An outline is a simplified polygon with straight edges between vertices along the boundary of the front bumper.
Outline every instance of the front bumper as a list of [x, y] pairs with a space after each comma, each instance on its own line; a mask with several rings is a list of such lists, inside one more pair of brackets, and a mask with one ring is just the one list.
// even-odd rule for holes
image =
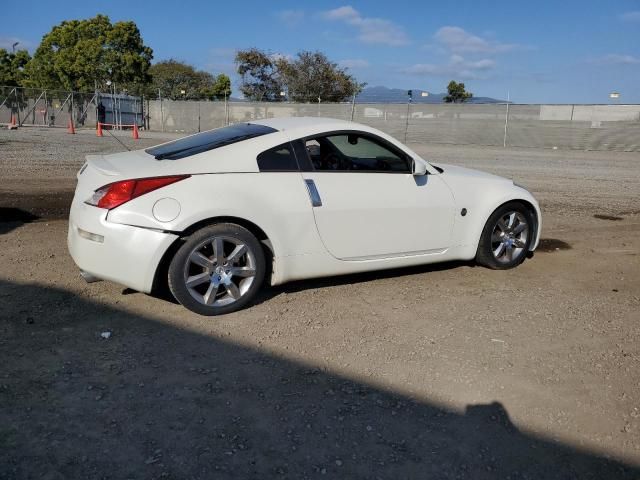
[[108, 222], [108, 210], [91, 206], [74, 199], [69, 219], [68, 248], [72, 258], [80, 270], [96, 278], [112, 281], [141, 292], [149, 293], [152, 288], [155, 274], [162, 257], [169, 247], [178, 237], [174, 234], [138, 227]]

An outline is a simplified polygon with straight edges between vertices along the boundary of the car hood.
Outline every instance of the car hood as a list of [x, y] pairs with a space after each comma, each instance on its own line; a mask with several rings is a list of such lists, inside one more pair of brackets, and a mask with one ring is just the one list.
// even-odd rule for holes
[[503, 184], [513, 184], [512, 180], [502, 177], [481, 171], [453, 165], [437, 163], [432, 165], [442, 170], [441, 176], [445, 181], [449, 180], [455, 180], [456, 183], [461, 182], [468, 181], [471, 183], [483, 182], [481, 183], [489, 182]]

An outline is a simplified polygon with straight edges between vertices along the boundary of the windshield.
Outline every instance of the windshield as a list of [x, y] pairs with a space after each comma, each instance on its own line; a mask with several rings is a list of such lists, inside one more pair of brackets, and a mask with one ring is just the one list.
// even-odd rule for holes
[[229, 126], [204, 132], [170, 142], [159, 146], [146, 149], [145, 152], [153, 156], [158, 160], [176, 160], [252, 138], [278, 131], [270, 127], [256, 124], [243, 123]]

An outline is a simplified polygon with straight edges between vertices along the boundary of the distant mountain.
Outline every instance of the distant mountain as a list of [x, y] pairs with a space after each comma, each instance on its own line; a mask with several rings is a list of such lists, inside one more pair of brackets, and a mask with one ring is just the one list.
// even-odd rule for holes
[[[382, 86], [366, 87], [356, 98], [356, 103], [407, 103], [408, 99], [407, 90], [403, 89], [395, 89]], [[416, 89], [412, 89], [412, 103], [427, 104], [436, 104], [443, 103], [446, 93], [433, 93], [429, 92], [428, 96], [422, 96], [423, 90]], [[466, 103], [505, 103], [505, 101], [487, 97], [473, 97]]]

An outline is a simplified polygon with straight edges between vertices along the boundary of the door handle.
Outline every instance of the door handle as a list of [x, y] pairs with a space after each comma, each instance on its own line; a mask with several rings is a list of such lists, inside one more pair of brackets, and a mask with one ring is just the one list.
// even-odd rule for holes
[[322, 206], [322, 201], [314, 181], [310, 179], [305, 179], [305, 181], [312, 205], [314, 207], [318, 207]]

